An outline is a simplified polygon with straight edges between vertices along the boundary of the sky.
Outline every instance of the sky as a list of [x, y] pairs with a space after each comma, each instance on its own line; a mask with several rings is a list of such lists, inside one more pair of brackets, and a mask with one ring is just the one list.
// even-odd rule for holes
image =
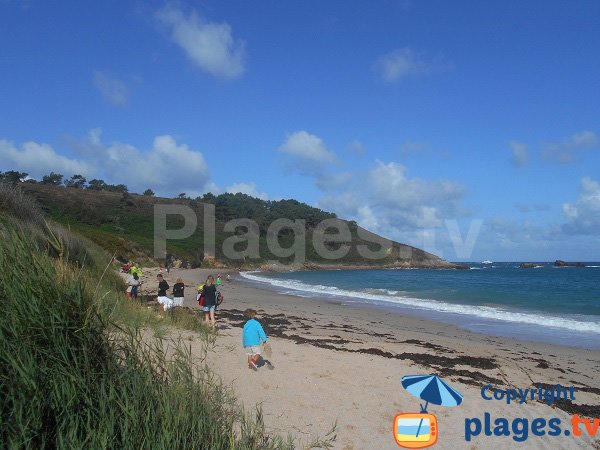
[[293, 198], [337, 214], [386, 237], [423, 248], [452, 261], [554, 261], [599, 261], [600, 253], [600, 3], [594, 0], [501, 2], [412, 0], [350, 1], [108, 1], [0, 0], [0, 171], [21, 170], [38, 179], [52, 171], [127, 184], [133, 193], [151, 188], [159, 195], [241, 192], [271, 200]]

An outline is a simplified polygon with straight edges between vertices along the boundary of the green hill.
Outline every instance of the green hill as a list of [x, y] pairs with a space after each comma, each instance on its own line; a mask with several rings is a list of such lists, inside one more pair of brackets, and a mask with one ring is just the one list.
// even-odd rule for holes
[[[296, 268], [325, 268], [345, 266], [434, 267], [457, 267], [425, 251], [399, 243], [388, 241], [357, 226], [355, 222], [337, 219], [335, 215], [293, 200], [266, 201], [243, 194], [206, 195], [200, 199], [170, 199], [124, 192], [111, 192], [51, 185], [31, 182], [18, 184], [28, 194], [34, 197], [43, 210], [55, 221], [80, 233], [120, 259], [154, 260], [154, 213], [156, 205], [185, 206], [196, 216], [197, 226], [194, 232], [186, 238], [167, 241], [167, 256], [193, 267], [201, 265], [220, 265], [232, 267], [259, 267], [274, 261], [284, 264], [291, 264]], [[306, 233], [303, 239], [291, 229], [283, 228], [277, 233], [276, 242], [284, 250], [298, 242], [297, 253], [284, 256], [274, 254], [267, 241], [269, 227], [281, 219], [304, 220]], [[248, 248], [248, 229], [244, 227], [226, 229], [228, 220], [250, 218], [256, 225], [258, 254], [244, 256], [242, 252]], [[214, 254], [205, 251], [205, 215], [210, 207], [214, 207], [215, 227]], [[319, 230], [318, 225], [324, 220], [336, 221], [349, 230], [349, 235], [340, 241], [334, 229]], [[167, 230], [180, 229], [185, 223], [181, 215], [169, 215], [166, 220]], [[342, 246], [349, 246], [349, 250], [342, 257], [333, 259], [323, 255], [323, 250], [330, 252], [342, 251]], [[366, 251], [377, 252], [377, 259], [365, 258]], [[241, 254], [233, 256], [225, 250], [227, 246]], [[316, 247], [312, 238], [318, 237], [322, 247]], [[232, 245], [233, 239], [242, 241]]]

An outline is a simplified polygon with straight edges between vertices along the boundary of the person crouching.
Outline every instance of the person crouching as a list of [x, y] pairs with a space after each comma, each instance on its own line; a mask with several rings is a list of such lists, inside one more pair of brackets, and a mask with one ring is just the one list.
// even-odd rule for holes
[[248, 319], [243, 328], [243, 347], [247, 350], [248, 362], [248, 368], [257, 371], [259, 363], [261, 359], [261, 345], [267, 342], [267, 337], [260, 323], [255, 319], [257, 312], [252, 309], [246, 309], [244, 312], [244, 316]]

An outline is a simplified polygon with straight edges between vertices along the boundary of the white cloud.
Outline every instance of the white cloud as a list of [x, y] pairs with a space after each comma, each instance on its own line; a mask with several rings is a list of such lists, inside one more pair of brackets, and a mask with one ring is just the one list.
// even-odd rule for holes
[[22, 144], [20, 148], [16, 146], [8, 140], [0, 139], [0, 160], [5, 170], [17, 170], [27, 172], [31, 177], [40, 179], [45, 175], [52, 171], [66, 175], [79, 174], [86, 176], [94, 171], [93, 167], [85, 162], [60, 155], [48, 144], [41, 144], [29, 141]]
[[367, 184], [379, 203], [402, 208], [438, 204], [448, 210], [454, 210], [457, 200], [463, 196], [463, 188], [459, 183], [451, 181], [425, 181], [417, 178], [409, 179], [406, 175], [407, 170], [405, 166], [392, 162], [386, 164], [380, 161], [376, 161], [376, 166], [367, 173]]
[[427, 181], [416, 178], [408, 178], [406, 167], [394, 162], [386, 163], [377, 160], [374, 166], [365, 172], [353, 175], [353, 179], [360, 179], [361, 183], [347, 183], [341, 187], [340, 192], [324, 196], [319, 202], [320, 207], [334, 211], [342, 217], [355, 220], [364, 227], [388, 237], [399, 238], [409, 232], [442, 226], [444, 218], [464, 214], [458, 206], [465, 192], [461, 185], [452, 181]]
[[156, 191], [169, 195], [173, 195], [183, 192], [202, 192], [209, 182], [209, 173], [208, 166], [201, 152], [194, 150], [183, 144], [178, 144], [173, 136], [167, 135], [157, 136], [154, 140], [151, 148], [147, 150], [141, 150], [132, 145], [116, 142], [106, 146], [100, 142], [99, 130], [93, 130], [90, 134], [88, 141], [95, 153], [98, 163], [102, 163], [107, 175], [126, 184], [134, 191], [141, 191], [149, 187]]
[[209, 190], [219, 192], [218, 187], [211, 182], [207, 164], [202, 153], [184, 144], [178, 144], [171, 135], [163, 135], [155, 137], [150, 149], [140, 149], [130, 144], [115, 142], [108, 144], [101, 142], [101, 129], [93, 129], [85, 139], [79, 140], [71, 139], [71, 147], [79, 157], [71, 158], [60, 154], [49, 145], [32, 142], [26, 142], [19, 148], [9, 141], [0, 139], [0, 160], [6, 168], [28, 172], [32, 177], [38, 179], [52, 171], [60, 173], [68, 177], [74, 174], [82, 174], [89, 179], [100, 178], [109, 183], [118, 184], [126, 184], [132, 192], [141, 192], [149, 188], [161, 195], [170, 196], [185, 192], [189, 195], [196, 196]]
[[184, 49], [189, 59], [203, 70], [219, 78], [228, 79], [233, 79], [241, 76], [245, 70], [245, 45], [243, 41], [233, 39], [231, 26], [226, 23], [215, 23], [206, 21], [193, 10], [188, 15], [173, 5], [169, 5], [156, 14], [159, 21], [170, 28], [171, 38], [174, 42]]
[[126, 107], [129, 102], [129, 92], [127, 86], [121, 81], [112, 77], [105, 73], [100, 71], [94, 71], [94, 83], [102, 95], [105, 101], [113, 106], [122, 107]]
[[516, 167], [523, 167], [527, 165], [529, 157], [528, 154], [528, 147], [524, 144], [520, 143], [516, 141], [511, 141], [509, 145], [511, 150], [511, 164]]
[[429, 73], [434, 69], [434, 65], [423, 61], [409, 48], [405, 47], [394, 51], [388, 54], [381, 56], [376, 62], [375, 67], [378, 74], [384, 81], [389, 83], [393, 82], [397, 82], [411, 76], [417, 76]]
[[563, 227], [563, 231], [568, 234], [596, 235], [600, 234], [600, 183], [589, 177], [584, 177], [581, 181], [581, 192], [579, 197], [575, 203], [565, 203], [562, 208], [564, 214], [569, 221]]
[[317, 164], [332, 163], [336, 161], [335, 155], [327, 149], [322, 139], [305, 131], [299, 131], [288, 136], [286, 142], [279, 147], [278, 151], [286, 154], [305, 162]]
[[574, 162], [582, 150], [594, 148], [598, 146], [599, 141], [597, 135], [591, 131], [581, 131], [583, 132], [576, 133], [562, 142], [558, 143], [548, 143], [542, 146], [542, 155], [545, 159], [562, 164], [568, 164]]
[[262, 199], [267, 201], [268, 197], [267, 193], [258, 191], [255, 182], [246, 183], [242, 182], [240, 183], [236, 183], [226, 188], [226, 192], [235, 194], [236, 193], [241, 193], [245, 194]]

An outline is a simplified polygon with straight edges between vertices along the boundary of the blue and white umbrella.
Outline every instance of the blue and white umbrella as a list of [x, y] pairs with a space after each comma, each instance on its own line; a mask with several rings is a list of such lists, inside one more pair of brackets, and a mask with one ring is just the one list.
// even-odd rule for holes
[[[428, 375], [426, 376], [418, 375], [416, 376], [406, 376], [402, 377], [402, 385], [409, 393], [426, 401], [425, 408], [421, 403], [421, 413], [427, 413], [427, 407], [429, 403], [437, 405], [450, 407], [460, 405], [464, 397], [460, 393], [451, 387], [436, 375]], [[423, 419], [421, 419], [416, 435], [418, 436]]]

